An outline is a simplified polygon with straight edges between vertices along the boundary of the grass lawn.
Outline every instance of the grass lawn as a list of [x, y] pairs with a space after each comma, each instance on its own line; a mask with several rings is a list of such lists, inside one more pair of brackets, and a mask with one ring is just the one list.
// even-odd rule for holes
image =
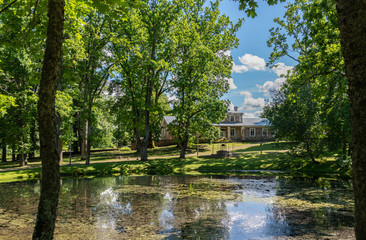
[[[193, 154], [197, 150], [193, 148], [186, 153], [191, 154], [185, 159], [180, 159], [175, 155], [179, 155], [179, 150], [175, 146], [163, 147], [149, 150], [150, 161], [145, 162], [139, 161], [136, 152], [130, 150], [99, 152], [92, 153], [90, 165], [85, 165], [80, 160], [80, 156], [72, 156], [72, 165], [67, 165], [69, 159], [65, 156], [61, 171], [61, 176], [66, 177], [71, 176], [75, 177], [96, 176], [106, 176], [114, 174], [131, 175], [144, 175], [148, 174], [159, 175], [167, 175], [182, 174], [191, 175], [214, 174], [244, 174], [240, 171], [246, 170], [265, 171], [285, 171], [294, 174], [305, 174], [309, 173], [322, 174], [328, 173], [346, 176], [348, 173], [338, 165], [334, 158], [329, 158], [321, 160], [318, 164], [311, 164], [309, 160], [302, 158], [292, 158], [283, 148], [283, 144], [273, 143], [264, 143], [261, 145], [257, 143], [232, 143], [223, 145], [221, 144], [210, 145], [206, 144], [200, 144], [200, 155]], [[0, 171], [0, 182], [4, 182], [21, 181], [33, 179], [39, 179], [41, 173], [40, 162], [33, 161], [28, 164], [33, 167], [32, 169], [23, 169], [7, 171]], [[214, 149], [216, 151], [223, 149], [228, 149], [234, 153], [234, 156], [229, 158], [218, 158], [210, 155]], [[17, 165], [9, 161], [8, 163], [0, 163], [0, 169], [10, 168]]]

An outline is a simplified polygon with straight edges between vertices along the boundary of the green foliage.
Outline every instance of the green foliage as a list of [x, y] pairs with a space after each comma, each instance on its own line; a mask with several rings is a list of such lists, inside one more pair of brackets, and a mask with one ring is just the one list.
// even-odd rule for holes
[[[257, 16], [256, 11], [257, 6], [258, 8], [258, 1], [254, 0], [233, 0], [240, 3], [239, 8], [240, 10], [244, 10], [248, 17], [252, 17], [253, 18]], [[278, 3], [279, 2], [284, 2], [287, 0], [265, 0], [269, 5], [273, 5]]]
[[[270, 64], [274, 65], [275, 61], [285, 56], [295, 59], [298, 63], [291, 75], [287, 76], [287, 80], [282, 89], [273, 94], [272, 101], [265, 109], [265, 115], [272, 122], [277, 137], [298, 142], [300, 147], [308, 152], [309, 156], [313, 155], [318, 156], [327, 149], [332, 150], [338, 150], [345, 157], [350, 137], [350, 131], [349, 110], [350, 106], [347, 91], [347, 81], [344, 74], [344, 61], [342, 56], [339, 31], [337, 23], [337, 18], [334, 4], [321, 0], [313, 1], [297, 0], [293, 3], [286, 6], [287, 10], [282, 20], [277, 17], [274, 21], [280, 26], [270, 30], [271, 36], [267, 43], [269, 47], [273, 47]], [[295, 51], [296, 55], [292, 55]]]
[[8, 96], [6, 95], [0, 94], [0, 118], [5, 116], [4, 115], [7, 113], [7, 109], [12, 106], [15, 106], [15, 100], [12, 96]]
[[154, 160], [148, 162], [145, 167], [145, 173], [149, 175], [170, 175], [174, 173], [174, 166], [164, 161], [158, 160]]
[[183, 7], [185, 14], [177, 24], [174, 29], [176, 36], [174, 40], [177, 49], [176, 59], [176, 63], [172, 72], [173, 76], [170, 82], [172, 89], [171, 93], [177, 98], [172, 102], [173, 108], [172, 113], [176, 118], [175, 122], [169, 126], [169, 130], [183, 149], [187, 145], [188, 141], [195, 136], [204, 137], [211, 139], [218, 136], [218, 132], [211, 124], [221, 120], [225, 117], [227, 106], [227, 102], [219, 100], [222, 95], [228, 91], [228, 79], [231, 73], [232, 61], [230, 56], [225, 55], [225, 51], [237, 46], [238, 40], [235, 35], [237, 30], [241, 25], [241, 19], [235, 26], [226, 15], [221, 15], [218, 9], [219, 1], [214, 2], [208, 7], [204, 7], [204, 0], [192, 5], [193, 1], [188, 1]]

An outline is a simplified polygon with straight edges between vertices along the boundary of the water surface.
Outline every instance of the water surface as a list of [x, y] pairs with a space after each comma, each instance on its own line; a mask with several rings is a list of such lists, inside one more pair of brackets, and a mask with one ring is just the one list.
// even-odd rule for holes
[[[119, 176], [87, 179], [62, 179], [62, 193], [60, 199], [55, 239], [241, 239], [353, 239], [353, 203], [350, 182], [345, 180], [321, 178], [264, 177], [252, 176], [230, 177], [160, 176], [152, 176], [132, 177]], [[33, 230], [40, 188], [39, 182], [27, 183], [0, 184], [0, 239], [29, 239]]]

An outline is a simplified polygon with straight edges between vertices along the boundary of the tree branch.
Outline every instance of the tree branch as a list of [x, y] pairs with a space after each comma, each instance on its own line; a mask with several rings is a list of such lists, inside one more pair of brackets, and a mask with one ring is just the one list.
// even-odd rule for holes
[[18, 1], [16, 0], [15, 0], [9, 4], [4, 8], [0, 11], [0, 14], [4, 12], [9, 8], [16, 2]]

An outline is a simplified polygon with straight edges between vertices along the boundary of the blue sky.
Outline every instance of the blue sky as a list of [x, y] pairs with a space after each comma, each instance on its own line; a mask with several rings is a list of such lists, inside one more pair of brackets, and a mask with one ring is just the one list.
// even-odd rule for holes
[[240, 18], [245, 17], [244, 23], [237, 33], [239, 40], [239, 47], [226, 53], [232, 56], [234, 64], [232, 74], [232, 79], [229, 80], [231, 87], [228, 93], [224, 95], [223, 99], [227, 99], [231, 101], [233, 106], [238, 106], [240, 111], [247, 117], [257, 117], [262, 111], [265, 99], [269, 99], [269, 90], [278, 87], [285, 80], [279, 76], [286, 73], [288, 69], [295, 65], [295, 62], [289, 58], [284, 58], [279, 61], [277, 68], [271, 69], [264, 66], [268, 61], [272, 49], [267, 47], [267, 41], [269, 38], [269, 29], [276, 26], [272, 19], [283, 16], [285, 12], [284, 3], [273, 6], [269, 6], [261, 0], [259, 0], [259, 6], [257, 10], [257, 17], [253, 19], [246, 17], [245, 12], [237, 10], [239, 3], [228, 0], [223, 0], [220, 5], [220, 12], [230, 17], [231, 21], [235, 22]]

